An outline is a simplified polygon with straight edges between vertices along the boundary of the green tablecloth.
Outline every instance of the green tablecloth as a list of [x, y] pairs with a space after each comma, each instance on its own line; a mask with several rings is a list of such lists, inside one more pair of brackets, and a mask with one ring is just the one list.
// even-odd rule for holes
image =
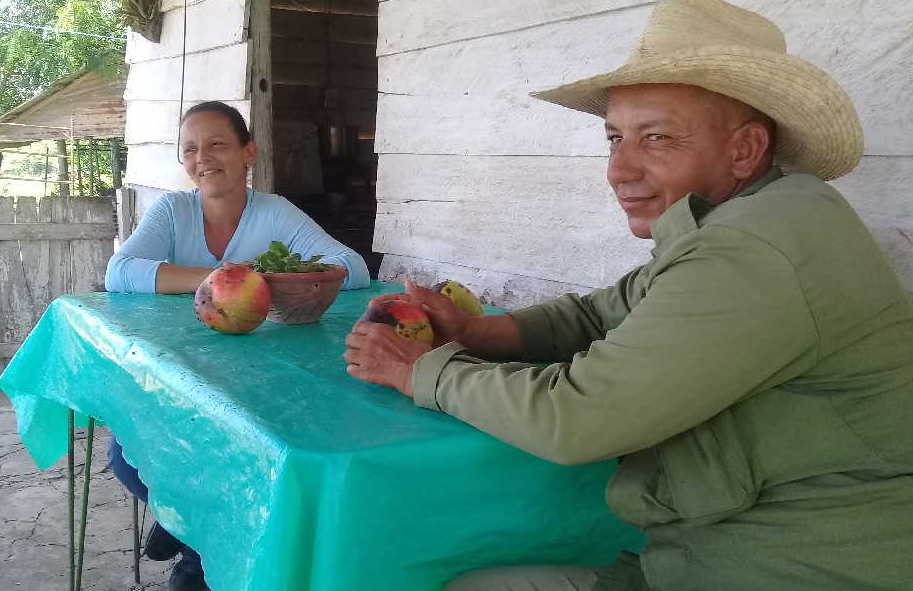
[[355, 590], [434, 590], [463, 570], [498, 565], [538, 563], [606, 564], [621, 548], [640, 549], [643, 535], [611, 516], [604, 503], [603, 487], [616, 466], [613, 461], [570, 468], [549, 463], [511, 447], [448, 416], [421, 409], [392, 389], [363, 383], [348, 376], [343, 359], [344, 338], [370, 298], [399, 287], [375, 282], [370, 289], [343, 293], [317, 324], [288, 326], [267, 322], [247, 336], [222, 335], [205, 327], [194, 316], [191, 297], [94, 293], [62, 297], [54, 301], [0, 378], [0, 385], [16, 407], [21, 437], [39, 467], [46, 468], [67, 451], [66, 407], [99, 418], [114, 431], [150, 491], [150, 506], [163, 525], [201, 553], [212, 591]]

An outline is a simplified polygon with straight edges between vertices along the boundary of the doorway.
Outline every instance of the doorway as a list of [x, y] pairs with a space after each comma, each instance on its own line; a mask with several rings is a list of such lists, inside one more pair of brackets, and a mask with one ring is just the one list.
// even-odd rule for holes
[[377, 99], [377, 4], [375, 0], [273, 0], [271, 13], [272, 41], [271, 45], [274, 175], [275, 192], [286, 197], [310, 216], [335, 238], [360, 253], [367, 263], [372, 278], [376, 278], [382, 256], [372, 250], [376, 200], [375, 195], [377, 157], [373, 150]]

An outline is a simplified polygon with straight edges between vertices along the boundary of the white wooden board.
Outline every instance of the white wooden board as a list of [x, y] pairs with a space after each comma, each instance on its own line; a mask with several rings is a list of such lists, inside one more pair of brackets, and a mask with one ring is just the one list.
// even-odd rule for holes
[[913, 69], [913, 2], [890, 0], [819, 0], [815, 2], [798, 2], [791, 0], [735, 0], [736, 4], [758, 12], [776, 22], [784, 31], [790, 51], [820, 67], [833, 76], [851, 96], [861, 117], [866, 135], [866, 153], [874, 155], [913, 155]]
[[560, 20], [571, 20], [583, 16], [618, 10], [632, 6], [653, 3], [642, 0], [515, 0], [509, 1], [475, 0], [393, 0], [379, 4], [378, 55], [386, 55], [523, 29]]
[[129, 147], [129, 164], [125, 182], [127, 183], [168, 190], [184, 190], [193, 188], [193, 184], [177, 160], [177, 148], [175, 144], [142, 144]]
[[848, 175], [831, 182], [860, 213], [892, 216], [913, 226], [913, 156], [901, 157], [879, 157], [870, 156], [864, 157], [858, 168]]
[[[385, 95], [380, 103], [378, 151], [387, 152], [478, 154], [600, 154], [604, 148], [601, 134], [579, 137], [575, 119], [558, 106], [533, 107], [527, 93], [611, 70], [623, 62], [642, 29], [653, 6], [645, 6], [566, 21], [381, 58], [379, 64], [379, 91]], [[907, 23], [913, 22], [913, 3], [894, 3], [887, 0], [871, 1], [851, 9], [832, 0], [833, 11], [784, 0], [748, 0], [742, 3], [780, 21], [795, 52], [830, 72], [845, 87], [856, 103], [866, 132], [867, 154], [902, 155], [913, 154], [913, 80], [908, 64], [913, 63], [913, 36]], [[403, 0], [392, 0], [381, 11], [394, 10]], [[555, 138], [570, 131], [567, 143]], [[856, 8], [867, 18], [860, 18]]]
[[448, 154], [466, 155], [544, 155], [567, 156], [603, 156], [607, 154], [607, 146], [602, 122], [597, 117], [562, 108], [529, 98], [526, 93], [519, 93], [504, 97], [462, 96], [413, 96], [382, 94], [378, 95], [376, 149], [378, 153]]
[[458, 265], [416, 257], [386, 254], [383, 259], [378, 275], [382, 280], [403, 283], [407, 278], [424, 286], [430, 286], [446, 279], [452, 279], [467, 285], [484, 303], [514, 310], [546, 301], [566, 293], [584, 294], [592, 291], [593, 287], [575, 284], [550, 281], [508, 273], [503, 273], [467, 266]]
[[[185, 101], [222, 100], [247, 100], [247, 43], [241, 43], [187, 56], [184, 80], [184, 97]], [[133, 64], [130, 68], [125, 94], [125, 100], [179, 100], [181, 89], [181, 58], [177, 57]]]
[[[180, 101], [158, 101], [132, 100], [127, 103], [127, 113], [125, 133], [125, 142], [131, 146], [143, 143], [175, 143], [177, 139], [180, 113]], [[224, 101], [238, 109], [249, 125], [250, 100], [246, 101]], [[182, 108], [185, 111], [200, 101], [185, 101]], [[131, 165], [135, 162], [131, 151]]]
[[160, 10], [163, 12], [167, 12], [182, 9], [184, 5], [185, 1], [188, 7], [195, 6], [204, 2], [205, 0], [162, 0]]
[[[188, 5], [186, 32], [186, 52], [190, 54], [242, 42], [246, 24], [244, 0], [206, 0]], [[158, 43], [150, 42], [140, 35], [131, 31], [128, 35], [125, 61], [130, 64], [171, 57], [180, 56], [184, 50], [184, 20], [183, 5], [177, 8], [164, 13], [161, 38]]]
[[848, 176], [832, 182], [854, 206], [892, 263], [903, 285], [908, 291], [913, 292], [913, 157], [865, 157], [859, 168]]
[[646, 258], [652, 243], [631, 237], [624, 217], [604, 179], [606, 163], [596, 158], [472, 157], [381, 155], [377, 188], [378, 204], [373, 250], [561, 282], [597, 286], [610, 282]]

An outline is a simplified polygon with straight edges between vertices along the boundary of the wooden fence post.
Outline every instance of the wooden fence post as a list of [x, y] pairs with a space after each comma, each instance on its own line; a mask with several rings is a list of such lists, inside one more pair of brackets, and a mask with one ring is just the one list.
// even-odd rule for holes
[[[69, 164], [67, 156], [67, 145], [66, 140], [60, 139], [56, 141], [58, 169], [58, 181], [70, 181], [69, 174]], [[69, 184], [60, 183], [59, 186], [59, 195], [62, 197], [69, 197], [71, 193]]]
[[128, 239], [132, 232], [135, 207], [135, 191], [129, 188], [118, 188], [116, 191], [116, 211], [118, 231], [118, 237], [121, 244]]
[[109, 142], [110, 142], [111, 167], [113, 180], [113, 188], [118, 189], [122, 188], [122, 178], [120, 166], [120, 158], [121, 148], [119, 139], [112, 138]]
[[47, 197], [47, 190], [49, 171], [49, 148], [45, 145], [45, 159], [44, 174], [43, 193], [43, 197]]
[[78, 140], [74, 139], [73, 144], [73, 164], [75, 168], [76, 178], [76, 189], [74, 194], [78, 196], [83, 194], [82, 189], [82, 169], [80, 155], [80, 146]]

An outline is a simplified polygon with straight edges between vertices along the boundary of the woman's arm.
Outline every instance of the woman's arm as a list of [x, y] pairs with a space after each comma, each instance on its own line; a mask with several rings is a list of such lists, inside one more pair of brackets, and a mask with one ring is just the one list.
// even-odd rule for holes
[[282, 238], [289, 246], [290, 252], [298, 252], [305, 259], [317, 254], [325, 255], [321, 262], [340, 265], [346, 268], [348, 273], [341, 289], [357, 289], [369, 287], [370, 276], [364, 259], [355, 251], [328, 235], [312, 218], [282, 197], [279, 215], [287, 236]]
[[173, 210], [166, 196], [162, 196], [148, 208], [135, 231], [121, 246], [108, 262], [105, 278], [105, 289], [113, 292], [152, 293], [156, 291], [156, 277], [159, 268], [167, 258], [173, 243]]
[[105, 283], [107, 291], [137, 293], [192, 293], [213, 269], [176, 265], [165, 262], [173, 249], [175, 226], [173, 205], [168, 197], [162, 196], [149, 207], [133, 234], [110, 259], [106, 270]]
[[204, 267], [193, 267], [162, 263], [158, 268], [155, 280], [155, 292], [165, 294], [189, 293], [195, 292], [197, 288], [208, 275], [213, 272], [213, 269]]

